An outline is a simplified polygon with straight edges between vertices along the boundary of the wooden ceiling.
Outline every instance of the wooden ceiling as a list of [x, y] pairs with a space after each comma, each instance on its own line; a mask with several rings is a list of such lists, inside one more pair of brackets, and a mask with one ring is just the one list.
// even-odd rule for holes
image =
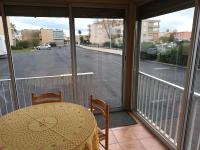
[[134, 3], [140, 5], [147, 3], [153, 0], [0, 0], [2, 2], [7, 5], [27, 5], [36, 6], [41, 5], [48, 5], [59, 6], [71, 4], [100, 4], [104, 5], [109, 4], [121, 5], [122, 4], [126, 5], [132, 3]]

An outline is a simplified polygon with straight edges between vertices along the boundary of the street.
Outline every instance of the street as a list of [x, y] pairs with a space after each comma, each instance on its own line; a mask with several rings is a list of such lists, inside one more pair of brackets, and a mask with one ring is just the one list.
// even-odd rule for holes
[[[95, 80], [95, 84], [96, 96], [105, 100], [114, 107], [121, 107], [121, 96], [122, 62], [122, 57], [119, 55], [88, 50], [78, 47], [77, 48], [77, 72], [80, 73], [90, 72], [94, 72]], [[50, 50], [45, 50], [35, 51], [24, 53], [14, 53], [13, 56], [14, 65], [16, 78], [36, 77], [41, 76], [50, 76], [64, 74], [68, 74], [72, 73], [71, 68], [71, 60], [70, 47], [68, 46], [63, 48], [53, 48]], [[180, 86], [183, 86], [184, 84], [185, 73], [186, 69], [181, 67], [149, 61], [140, 61], [140, 71], [144, 72], [151, 75], [167, 81]], [[0, 59], [0, 79], [4, 79], [9, 78], [9, 73], [8, 68], [7, 59]], [[199, 92], [200, 88], [199, 80], [196, 82], [196, 86], [195, 90]], [[200, 76], [200, 71], [198, 71], [197, 76], [198, 80]]]

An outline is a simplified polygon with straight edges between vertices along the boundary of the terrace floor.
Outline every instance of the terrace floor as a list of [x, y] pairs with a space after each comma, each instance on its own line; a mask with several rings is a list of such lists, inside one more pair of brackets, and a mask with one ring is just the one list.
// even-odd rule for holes
[[[141, 123], [139, 121], [138, 124], [129, 126], [115, 128], [111, 128], [110, 130], [109, 139], [109, 150], [167, 150], [168, 148], [156, 137]], [[103, 150], [102, 146], [99, 150]]]

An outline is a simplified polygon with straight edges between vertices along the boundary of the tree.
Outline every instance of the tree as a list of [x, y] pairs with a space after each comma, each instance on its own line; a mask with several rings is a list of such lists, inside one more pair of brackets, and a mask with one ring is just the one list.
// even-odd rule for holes
[[163, 41], [161, 42], [166, 43], [175, 42], [175, 32], [172, 33], [171, 32], [169, 36], [163, 36], [159, 38], [159, 41]]
[[170, 34], [168, 43], [169, 42], [174, 42], [175, 40], [175, 32], [171, 33]]
[[10, 25], [14, 32], [17, 33], [17, 30], [15, 24], [11, 23], [10, 24]]
[[107, 35], [110, 40], [110, 48], [112, 48], [112, 40], [113, 42], [112, 38], [112, 34], [111, 30], [113, 26], [114, 22], [114, 20], [107, 20], [103, 19], [102, 21], [104, 29], [105, 29]]
[[80, 30], [78, 30], [78, 34], [81, 35], [82, 33], [82, 31]]
[[81, 43], [81, 37], [82, 31], [80, 30], [78, 30], [79, 38], [80, 43], [79, 44]]

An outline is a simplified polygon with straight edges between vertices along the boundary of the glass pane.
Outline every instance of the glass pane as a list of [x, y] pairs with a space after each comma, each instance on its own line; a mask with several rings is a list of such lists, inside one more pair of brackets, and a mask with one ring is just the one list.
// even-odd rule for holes
[[[90, 82], [89, 85], [84, 85], [91, 89], [89, 94], [93, 94], [97, 98], [101, 99], [105, 101], [113, 107], [121, 107], [122, 87], [122, 60], [123, 38], [123, 29], [124, 31], [123, 19], [107, 19], [103, 18], [99, 19], [84, 18], [80, 19], [76, 18], [75, 21], [76, 36], [76, 40], [77, 46], [76, 45], [77, 53], [77, 70], [78, 74], [85, 73], [91, 74]], [[81, 90], [82, 86], [79, 82], [78, 85], [79, 91]], [[81, 99], [81, 95], [79, 95], [79, 99]]]
[[[5, 36], [3, 28], [2, 17], [0, 17], [0, 116], [8, 113], [14, 110], [13, 106], [11, 88], [10, 75], [9, 71], [7, 55], [7, 51], [5, 41]], [[12, 23], [11, 25], [10, 20], [8, 17], [7, 21], [9, 34], [10, 36], [12, 33]], [[11, 45], [12, 44], [12, 40], [10, 40]]]
[[69, 22], [68, 18], [44, 17], [20, 17], [10, 16], [10, 20], [13, 26], [13, 33], [12, 37], [13, 43], [12, 48], [14, 68], [15, 70], [17, 89], [20, 108], [28, 106], [32, 104], [31, 97], [32, 93], [40, 94], [47, 92], [57, 92], [61, 91], [64, 95], [64, 100], [71, 103], [72, 99], [71, 60], [71, 55], [69, 43]]
[[188, 57], [188, 53], [190, 49], [191, 39], [192, 24], [193, 18], [194, 8], [193, 8], [183, 10], [148, 19], [142, 20], [140, 54], [139, 76], [138, 97], [138, 102], [137, 111], [147, 120], [162, 134], [168, 138], [176, 145], [177, 135], [177, 129], [179, 116], [180, 106], [180, 101], [182, 97], [185, 83], [186, 68]]

